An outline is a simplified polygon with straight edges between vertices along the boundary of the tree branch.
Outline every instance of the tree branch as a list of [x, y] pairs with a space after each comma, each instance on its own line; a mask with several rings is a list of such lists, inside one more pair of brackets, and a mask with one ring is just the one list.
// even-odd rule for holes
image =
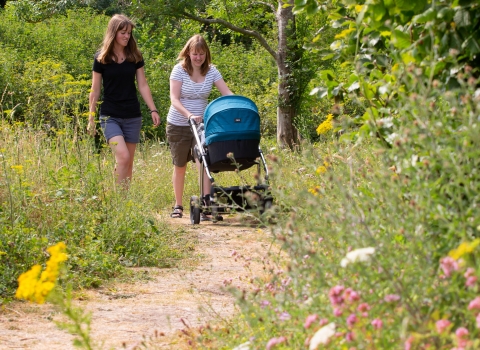
[[256, 3], [264, 5], [268, 7], [272, 10], [273, 13], [276, 13], [276, 9], [274, 5], [272, 4], [267, 3], [263, 1], [255, 1], [252, 3]]
[[259, 42], [276, 61], [278, 57], [277, 52], [271, 47], [263, 36], [259, 33], [257, 31], [245, 29], [240, 27], [238, 27], [229, 22], [222, 19], [214, 18], [203, 18], [187, 12], [182, 12], [183, 16], [201, 23], [208, 24], [219, 24], [231, 30], [242, 34], [248, 36], [253, 37], [259, 41]]

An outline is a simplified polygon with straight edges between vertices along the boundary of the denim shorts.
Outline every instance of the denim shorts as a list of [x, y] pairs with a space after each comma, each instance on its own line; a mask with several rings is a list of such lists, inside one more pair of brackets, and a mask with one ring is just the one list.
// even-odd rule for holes
[[166, 129], [166, 134], [168, 143], [169, 143], [173, 164], [178, 167], [182, 167], [186, 165], [188, 161], [194, 160], [192, 149], [195, 144], [194, 136], [189, 126], [178, 126], [168, 123]]
[[140, 139], [140, 134], [142, 123], [142, 117], [130, 118], [117, 118], [101, 115], [100, 118], [100, 124], [106, 139], [108, 143], [110, 139], [115, 136], [123, 136], [126, 143], [139, 143]]

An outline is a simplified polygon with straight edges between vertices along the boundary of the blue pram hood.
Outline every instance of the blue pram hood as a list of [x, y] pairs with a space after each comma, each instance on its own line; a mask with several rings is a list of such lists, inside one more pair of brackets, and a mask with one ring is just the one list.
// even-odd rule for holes
[[260, 118], [258, 113], [258, 109], [254, 102], [244, 96], [236, 95], [229, 95], [220, 97], [214, 100], [207, 105], [204, 115], [205, 133], [205, 143], [207, 146], [215, 142], [233, 140], [260, 140]]

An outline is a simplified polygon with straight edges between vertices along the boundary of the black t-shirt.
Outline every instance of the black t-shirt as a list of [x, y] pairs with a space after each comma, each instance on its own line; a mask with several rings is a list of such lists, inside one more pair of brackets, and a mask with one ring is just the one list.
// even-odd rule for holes
[[135, 84], [136, 70], [144, 66], [143, 60], [137, 63], [125, 61], [119, 64], [114, 62], [107, 64], [103, 64], [97, 61], [97, 53], [94, 58], [93, 71], [102, 74], [103, 88], [103, 101], [100, 108], [100, 114], [107, 116], [121, 118], [130, 118], [141, 117], [140, 104], [137, 95], [136, 85]]

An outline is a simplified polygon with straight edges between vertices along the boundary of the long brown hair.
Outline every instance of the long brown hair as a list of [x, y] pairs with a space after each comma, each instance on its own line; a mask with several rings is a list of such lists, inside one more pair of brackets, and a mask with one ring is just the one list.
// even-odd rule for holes
[[[101, 64], [106, 64], [114, 62], [113, 57], [118, 63], [118, 58], [113, 51], [115, 39], [117, 32], [124, 29], [129, 29], [133, 30], [135, 27], [134, 23], [127, 17], [121, 14], [116, 14], [110, 19], [104, 37], [103, 42], [98, 54], [97, 59]], [[137, 46], [136, 41], [132, 34], [124, 50], [127, 61], [136, 63], [142, 60], [142, 55]]]
[[204, 52], [206, 55], [205, 60], [201, 67], [201, 73], [204, 77], [209, 70], [211, 61], [211, 56], [209, 48], [204, 38], [200, 35], [196, 34], [188, 40], [186, 44], [181, 51], [177, 59], [182, 60], [181, 63], [182, 67], [187, 71], [189, 75], [193, 75], [193, 67], [189, 56], [191, 52]]

